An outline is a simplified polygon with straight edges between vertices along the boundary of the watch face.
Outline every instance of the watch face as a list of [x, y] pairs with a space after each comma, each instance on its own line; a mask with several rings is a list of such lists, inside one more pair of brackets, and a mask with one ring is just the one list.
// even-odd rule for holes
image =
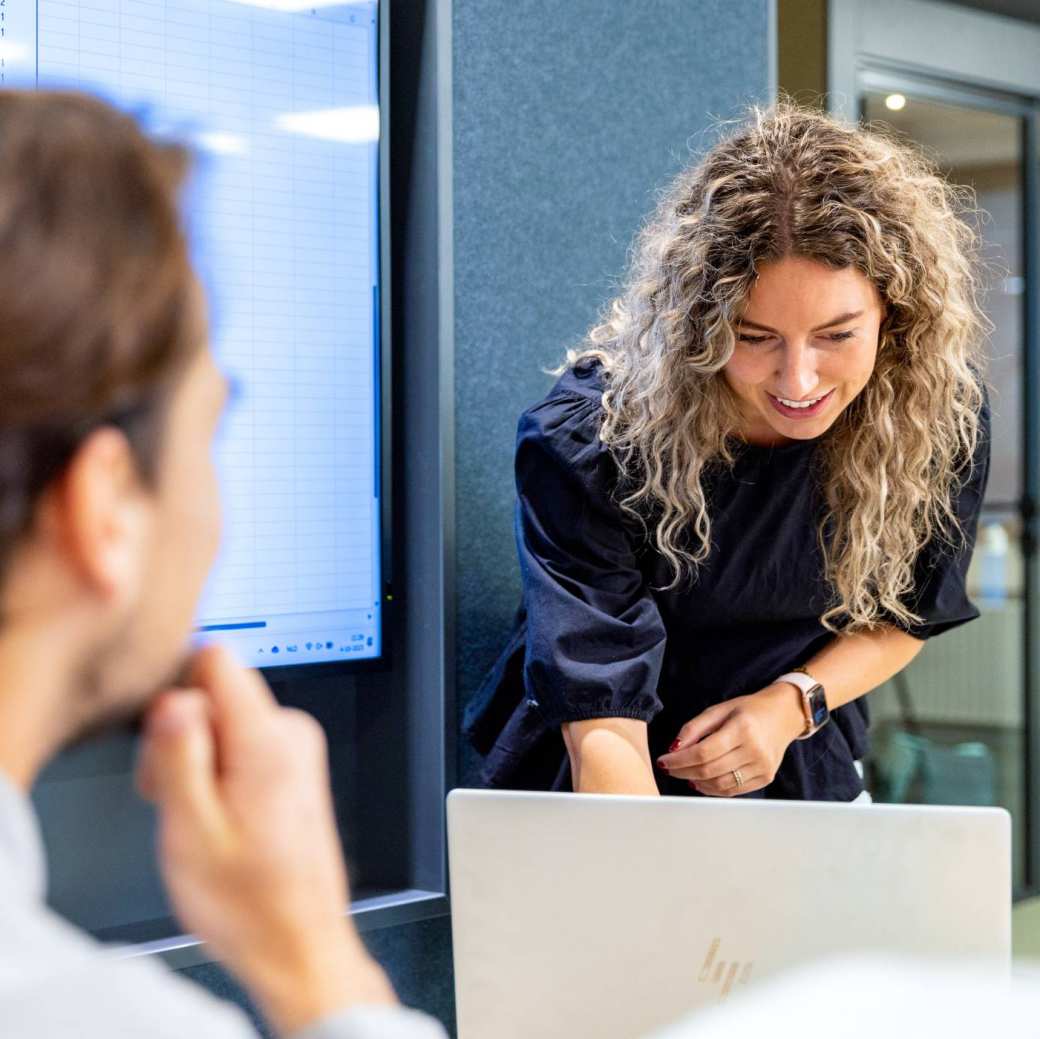
[[818, 685], [809, 692], [808, 697], [813, 728], [817, 729], [828, 721], [829, 715], [824, 689], [821, 685]]

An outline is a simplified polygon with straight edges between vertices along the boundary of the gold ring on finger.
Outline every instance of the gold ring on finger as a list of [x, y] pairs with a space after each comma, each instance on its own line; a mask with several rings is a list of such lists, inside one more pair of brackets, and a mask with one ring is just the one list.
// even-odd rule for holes
[[740, 770], [738, 769], [733, 771], [733, 776], [737, 789], [741, 788], [744, 784], [744, 779]]

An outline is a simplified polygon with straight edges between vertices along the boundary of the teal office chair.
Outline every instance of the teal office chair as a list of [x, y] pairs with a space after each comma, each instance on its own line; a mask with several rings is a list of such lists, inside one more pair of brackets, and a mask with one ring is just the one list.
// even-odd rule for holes
[[903, 730], [893, 734], [874, 762], [876, 798], [887, 803], [911, 803], [941, 805], [988, 806], [996, 803], [996, 762], [990, 749], [983, 742], [973, 741], [944, 745], [924, 735], [914, 709], [907, 676], [901, 673], [892, 680], [900, 707]]

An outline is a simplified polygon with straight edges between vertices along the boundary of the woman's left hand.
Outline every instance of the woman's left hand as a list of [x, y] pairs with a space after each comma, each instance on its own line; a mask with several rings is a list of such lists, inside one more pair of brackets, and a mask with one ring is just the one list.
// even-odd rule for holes
[[805, 721], [799, 690], [787, 683], [777, 683], [753, 694], [733, 699], [711, 707], [683, 726], [668, 753], [658, 759], [657, 766], [674, 778], [688, 781], [690, 786], [705, 795], [729, 797], [759, 790], [772, 782], [788, 747], [804, 731]]

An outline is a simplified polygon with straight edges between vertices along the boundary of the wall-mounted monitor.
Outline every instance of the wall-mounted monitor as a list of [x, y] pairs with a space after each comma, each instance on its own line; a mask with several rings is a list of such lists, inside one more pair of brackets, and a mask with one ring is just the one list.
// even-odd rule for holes
[[286, 0], [5, 0], [0, 25], [0, 75], [6, 85], [75, 88], [95, 92], [140, 117], [152, 132], [186, 140], [198, 153], [198, 167], [185, 203], [197, 263], [209, 290], [213, 342], [218, 358], [241, 391], [229, 410], [218, 448], [225, 508], [225, 539], [197, 621], [201, 637], [228, 642], [250, 664], [266, 668], [376, 660], [384, 654], [388, 513], [383, 487], [385, 366], [381, 296], [384, 262], [380, 146], [382, 123], [378, 3]]

